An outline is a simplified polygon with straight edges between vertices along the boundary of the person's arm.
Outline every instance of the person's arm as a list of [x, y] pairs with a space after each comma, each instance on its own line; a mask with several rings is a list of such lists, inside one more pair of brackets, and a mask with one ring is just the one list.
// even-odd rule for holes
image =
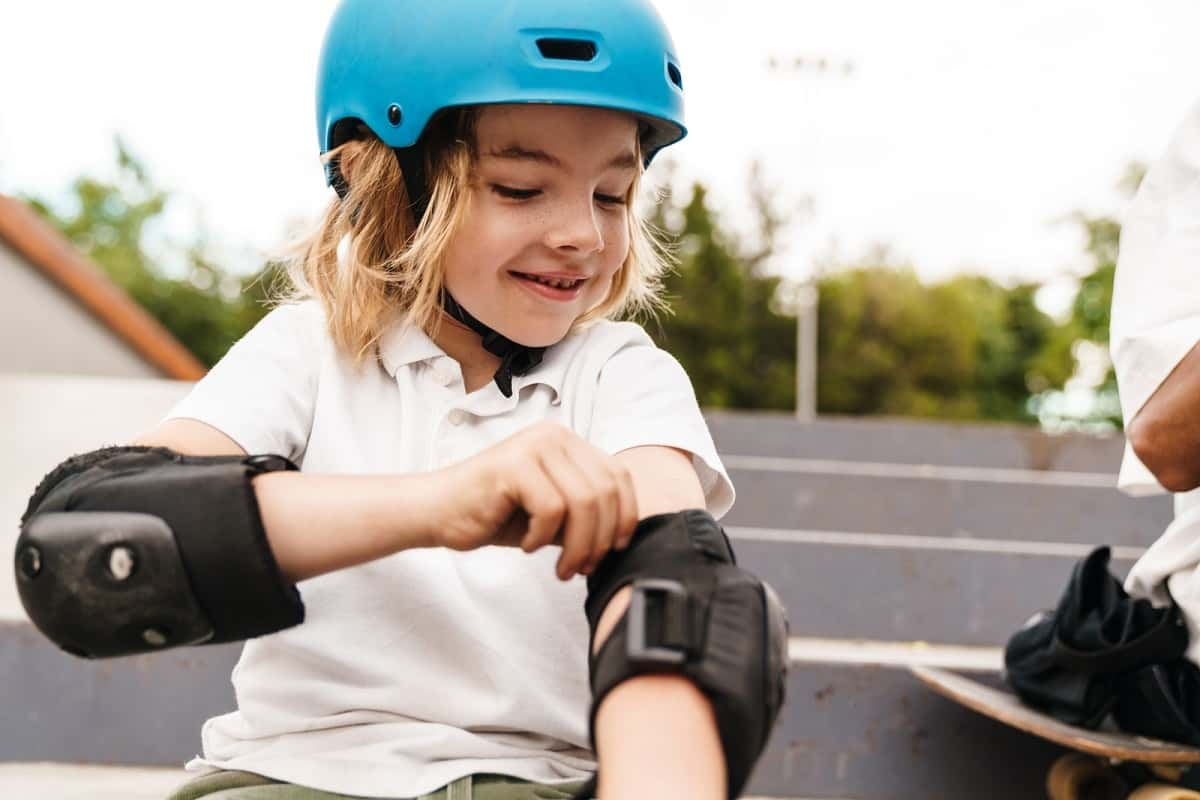
[[[435, 520], [438, 508], [431, 474], [407, 475], [327, 475], [279, 471], [256, 476], [253, 485], [265, 531], [278, 567], [289, 582], [295, 583], [324, 573], [380, 558], [405, 549], [434, 546]], [[130, 444], [168, 448], [186, 455], [247, 455], [233, 439], [209, 425], [192, 419], [171, 419], [138, 437]]]
[[1184, 492], [1200, 487], [1200, 344], [1184, 357], [1158, 388], [1130, 423], [1127, 436], [1134, 451], [1163, 487], [1173, 492]]
[[[714, 714], [708, 698], [686, 677], [674, 675], [644, 675], [623, 682], [609, 693], [597, 711], [596, 732], [600, 781], [597, 792], [600, 799], [650, 797], [658, 799], [685, 798], [696, 800], [724, 798], [726, 783], [726, 768]], [[689, 454], [668, 447], [637, 447], [615, 455], [632, 475], [640, 518], [705, 506], [704, 496]], [[616, 594], [601, 616], [593, 649], [597, 651], [628, 606], [631, 589], [627, 587]]]
[[[597, 564], [610, 550], [627, 546], [638, 520], [634, 487], [620, 464], [561, 425], [542, 423], [520, 432], [466, 460], [434, 472], [403, 475], [326, 475], [292, 471], [267, 472], [252, 479], [265, 534], [278, 567], [289, 581], [296, 582], [417, 547], [443, 547], [464, 552], [491, 545], [521, 547], [529, 553], [551, 544], [562, 548], [555, 574], [565, 581]], [[177, 418], [163, 423], [131, 442], [135, 445], [165, 447], [186, 455], [247, 455], [237, 442], [216, 428], [193, 419]]]

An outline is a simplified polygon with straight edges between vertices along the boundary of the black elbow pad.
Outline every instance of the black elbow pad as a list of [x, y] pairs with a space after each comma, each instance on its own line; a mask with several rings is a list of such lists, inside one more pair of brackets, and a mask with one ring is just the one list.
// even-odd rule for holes
[[738, 565], [721, 526], [704, 510], [691, 510], [642, 519], [627, 550], [609, 552], [589, 578], [586, 611], [594, 640], [598, 620], [615, 594], [624, 586], [632, 584], [630, 606], [589, 664], [593, 698], [590, 727], [594, 745], [596, 709], [611, 690], [634, 676], [651, 673], [675, 673], [689, 678], [708, 698], [713, 707], [727, 768], [727, 797], [739, 796], [766, 744], [785, 699], [787, 662], [788, 625], [784, 608], [771, 587]]
[[110, 447], [71, 458], [46, 476], [35, 491], [24, 516], [15, 554], [18, 595], [33, 624], [64, 650], [88, 658], [119, 656], [185, 645], [239, 641], [302, 623], [305, 611], [298, 592], [280, 573], [263, 529], [251, 478], [266, 472], [298, 469], [289, 459], [274, 455], [236, 456], [184, 456], [166, 448]]

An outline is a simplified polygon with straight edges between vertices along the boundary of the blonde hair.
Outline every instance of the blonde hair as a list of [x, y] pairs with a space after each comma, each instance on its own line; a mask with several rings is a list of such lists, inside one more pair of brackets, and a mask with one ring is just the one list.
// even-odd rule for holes
[[[333, 342], [358, 368], [373, 352], [386, 327], [399, 320], [435, 335], [441, 320], [441, 295], [444, 285], [444, 254], [465, 220], [476, 158], [475, 131], [478, 109], [460, 109], [436, 120], [426, 138], [426, 172], [430, 193], [428, 208], [414, 231], [404, 177], [393, 151], [364, 127], [359, 128], [360, 138], [345, 142], [324, 155], [323, 162], [346, 159], [341, 168], [354, 174], [345, 197], [332, 200], [314, 229], [287, 248], [281, 259], [290, 286], [276, 294], [275, 302], [293, 302], [315, 298], [323, 306]], [[573, 330], [600, 319], [653, 314], [667, 307], [660, 294], [670, 256], [649, 223], [637, 211], [643, 169], [639, 168], [627, 196], [630, 246], [626, 259], [615, 274], [607, 297], [574, 322]], [[340, 259], [339, 248], [345, 239], [350, 244]]]

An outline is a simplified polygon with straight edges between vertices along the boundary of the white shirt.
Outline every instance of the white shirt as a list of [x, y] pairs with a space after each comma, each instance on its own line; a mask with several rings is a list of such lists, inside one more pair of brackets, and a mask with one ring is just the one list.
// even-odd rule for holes
[[[299, 583], [308, 616], [300, 626], [247, 642], [232, 675], [239, 709], [204, 723], [203, 754], [187, 764], [188, 770], [241, 769], [335, 793], [407, 798], [427, 793], [470, 773], [499, 773], [544, 783], [582, 780], [595, 765], [588, 739], [586, 580], [579, 576], [563, 583], [554, 575], [557, 547], [527, 554], [518, 549], [489, 547], [466, 553], [437, 549], [411, 550]], [[275, 308], [226, 355], [167, 416], [196, 418], [226, 433], [249, 453], [280, 452], [314, 473], [419, 473], [460, 461], [541, 420], [558, 421], [610, 454], [638, 445], [667, 445], [691, 452], [710, 512], [720, 517], [735, 498], [683, 368], [633, 323], [600, 322], [550, 348], [538, 369], [513, 379], [513, 397], [505, 398], [493, 383], [466, 395], [460, 367], [420, 330], [395, 325], [381, 338], [378, 362], [368, 361], [359, 373], [335, 350], [317, 302]]]
[[[1124, 217], [1114, 286], [1110, 341], [1126, 427], [1200, 337], [1200, 103], [1193, 107], [1173, 137], [1164, 156], [1148, 172]], [[1175, 495], [1176, 519], [1133, 567], [1125, 584], [1132, 595], [1148, 597], [1160, 604], [1168, 602], [1165, 585], [1184, 611], [1190, 633], [1189, 659], [1200, 665], [1200, 490]], [[1165, 491], [1127, 444], [1119, 478], [1119, 487], [1135, 496]]]

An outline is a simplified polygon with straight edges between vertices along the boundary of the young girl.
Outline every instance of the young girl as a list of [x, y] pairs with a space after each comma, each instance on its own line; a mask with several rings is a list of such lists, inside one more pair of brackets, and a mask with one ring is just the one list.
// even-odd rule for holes
[[735, 497], [682, 368], [632, 323], [609, 321], [628, 311], [654, 307], [662, 263], [633, 207], [643, 169], [659, 149], [682, 138], [682, 78], [668, 33], [647, 1], [343, 0], [326, 34], [318, 85], [318, 135], [336, 198], [292, 265], [294, 293], [241, 339], [160, 425], [131, 444], [196, 456], [279, 454], [304, 468], [255, 476], [252, 484], [266, 539], [284, 580], [300, 584], [304, 623], [248, 641], [233, 674], [238, 708], [203, 725], [203, 753], [187, 769], [204, 773], [175, 792], [174, 800], [275, 800], [336, 797], [549, 798], [573, 796], [596, 766], [588, 723], [593, 721], [602, 797], [726, 797], [727, 765], [712, 702], [681, 674], [637, 675], [610, 690], [590, 721], [589, 642], [595, 654], [629, 606], [628, 586], [605, 605], [593, 638], [584, 612], [588, 576], [607, 555], [626, 549], [641, 519], [691, 508], [724, 515]]

